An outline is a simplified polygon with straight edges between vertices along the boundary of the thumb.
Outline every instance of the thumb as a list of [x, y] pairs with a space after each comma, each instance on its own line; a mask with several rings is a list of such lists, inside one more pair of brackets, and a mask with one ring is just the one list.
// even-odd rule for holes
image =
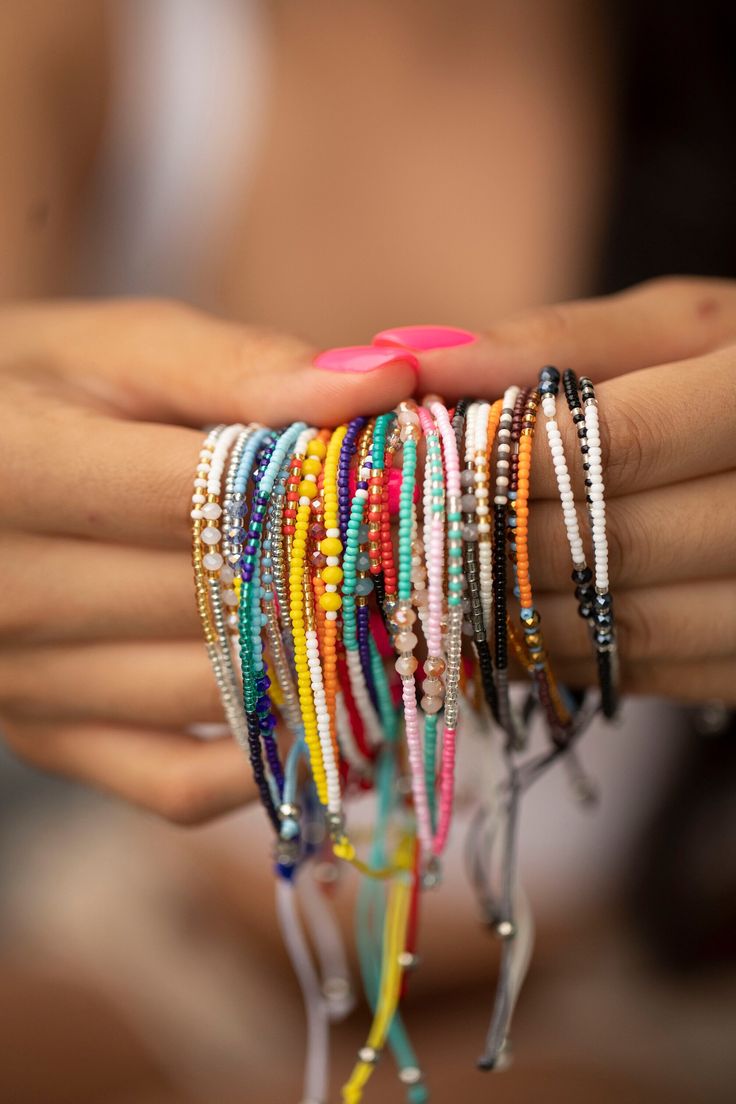
[[7, 309], [2, 320], [5, 343], [24, 363], [41, 365], [74, 386], [77, 391], [127, 417], [199, 427], [212, 422], [256, 421], [275, 426], [298, 420], [329, 426], [355, 416], [388, 410], [415, 390], [417, 361], [408, 350], [377, 350], [373, 356], [347, 358], [335, 363], [328, 355], [314, 365], [314, 350], [297, 339], [219, 319], [181, 303], [157, 300], [113, 300], [100, 303], [27, 304]]
[[511, 384], [527, 385], [535, 382], [540, 368], [548, 363], [586, 373], [598, 381], [659, 364], [686, 359], [715, 349], [736, 335], [736, 284], [723, 280], [673, 277], [653, 281], [611, 296], [530, 310], [494, 326], [470, 342], [418, 352], [420, 388], [425, 392], [438, 392], [452, 399], [466, 393], [477, 397], [494, 396]]

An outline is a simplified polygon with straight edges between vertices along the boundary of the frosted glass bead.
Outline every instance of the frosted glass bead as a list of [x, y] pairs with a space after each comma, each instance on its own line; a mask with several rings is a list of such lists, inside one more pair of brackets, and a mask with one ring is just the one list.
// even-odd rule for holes
[[442, 707], [442, 699], [438, 697], [430, 697], [426, 696], [421, 699], [421, 706], [425, 713], [432, 714], [439, 712]]
[[403, 677], [409, 677], [414, 674], [417, 668], [418, 664], [417, 660], [412, 656], [400, 656], [395, 663], [395, 670]]
[[219, 552], [208, 552], [203, 557], [202, 561], [205, 568], [210, 571], [216, 571], [223, 567], [224, 562], [223, 557]]

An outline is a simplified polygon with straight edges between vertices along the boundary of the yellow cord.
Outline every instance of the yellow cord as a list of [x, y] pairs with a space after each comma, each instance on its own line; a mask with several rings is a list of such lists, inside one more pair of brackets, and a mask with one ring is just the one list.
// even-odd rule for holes
[[[408, 834], [401, 840], [395, 858], [397, 874], [389, 890], [383, 933], [381, 974], [377, 1001], [373, 1020], [364, 1049], [374, 1052], [377, 1058], [383, 1048], [399, 1002], [403, 969], [400, 957], [405, 948], [407, 927], [410, 913], [411, 893], [411, 881], [410, 872], [414, 851], [414, 837]], [[360, 1104], [365, 1086], [371, 1077], [376, 1061], [367, 1061], [359, 1057], [348, 1080], [342, 1088], [343, 1104]]]

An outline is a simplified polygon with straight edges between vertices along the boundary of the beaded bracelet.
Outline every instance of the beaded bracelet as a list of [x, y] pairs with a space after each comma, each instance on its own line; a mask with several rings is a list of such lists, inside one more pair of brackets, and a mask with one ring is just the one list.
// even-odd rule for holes
[[[474, 641], [484, 697], [493, 717], [498, 720], [498, 704], [490, 650], [487, 637], [487, 625], [490, 620], [490, 595], [492, 591], [492, 548], [490, 538], [488, 490], [485, 478], [487, 429], [490, 407], [483, 403], [469, 406], [465, 428], [464, 469], [461, 476], [461, 482], [465, 490], [461, 502], [465, 516], [463, 529], [465, 574], [468, 585], [470, 622], [469, 629]], [[484, 613], [484, 596], [489, 608]], [[481, 533], [483, 538], [481, 560]]]
[[[516, 882], [516, 846], [521, 795], [560, 758], [578, 772], [573, 750], [595, 710], [595, 702], [557, 690], [534, 604], [529, 544], [531, 456], [538, 409], [542, 408], [570, 552], [579, 611], [590, 624], [598, 660], [602, 710], [615, 710], [615, 638], [610, 597], [598, 407], [591, 382], [566, 373], [563, 382], [583, 452], [594, 569], [588, 568], [555, 409], [560, 373], [546, 367], [536, 389], [510, 388], [494, 403], [461, 399], [451, 413], [438, 397], [400, 403], [395, 411], [322, 430], [298, 423], [278, 432], [256, 425], [216, 426], [201, 448], [191, 504], [195, 593], [208, 652], [229, 724], [250, 758], [258, 792], [275, 830], [280, 922], [304, 995], [309, 1031], [305, 1095], [310, 1100], [327, 1099], [329, 1023], [350, 1005], [344, 964], [333, 923], [318, 895], [305, 896], [302, 913], [312, 935], [306, 941], [293, 887], [309, 885], [309, 863], [327, 847], [364, 877], [358, 904], [360, 962], [374, 1020], [342, 1098], [357, 1103], [385, 1044], [392, 1048], [409, 1104], [425, 1104], [427, 1089], [399, 1012], [404, 971], [414, 964], [420, 891], [438, 882], [438, 860], [449, 837], [454, 805], [456, 734], [461, 710], [491, 711], [504, 733], [493, 775], [499, 798], [487, 800], [471, 831], [472, 876], [487, 916], [503, 942], [500, 977], [481, 1068], [498, 1068], [507, 1060], [509, 1022], [528, 959], [531, 929]], [[345, 827], [346, 804], [353, 789], [376, 788], [375, 831], [367, 862], [360, 860]], [[512, 703], [509, 682], [509, 646], [530, 678], [531, 694], [522, 713]], [[523, 757], [533, 705], [536, 701], [553, 746]], [[280, 717], [294, 740], [284, 761], [275, 736]], [[519, 600], [521, 627], [507, 606], [508, 582]], [[394, 535], [389, 505], [398, 486], [398, 521]], [[387, 670], [380, 653], [390, 642], [395, 661]], [[426, 454], [423, 474], [419, 470], [421, 440]], [[463, 634], [473, 640], [463, 661]], [[311, 959], [312, 942], [323, 980]], [[438, 725], [443, 725], [438, 769]]]
[[444, 464], [447, 505], [447, 524], [448, 620], [445, 679], [445, 705], [442, 747], [442, 772], [437, 830], [433, 843], [433, 853], [439, 856], [445, 847], [451, 822], [454, 781], [455, 756], [463, 614], [463, 570], [461, 492], [459, 462], [456, 438], [452, 428], [447, 410], [439, 401], [430, 403], [430, 409], [436, 421], [442, 446]]
[[[618, 674], [613, 605], [609, 584], [608, 567], [608, 545], [606, 531], [604, 490], [598, 408], [594, 387], [589, 377], [582, 377], [579, 384], [574, 372], [567, 370], [563, 377], [564, 389], [573, 420], [577, 426], [585, 476], [586, 496], [594, 554], [595, 576], [595, 591], [592, 614], [590, 618], [596, 650], [602, 712], [608, 719], [615, 715], [618, 703], [616, 686]], [[585, 411], [580, 411], [580, 395]], [[582, 585], [588, 586], [587, 578]]]
[[[241, 748], [247, 753], [249, 749], [248, 735], [239, 701], [239, 694], [230, 651], [228, 630], [223, 607], [231, 608], [237, 597], [231, 586], [232, 578], [219, 547], [222, 541], [222, 531], [217, 524], [223, 512], [220, 503], [221, 481], [229, 446], [243, 435], [244, 426], [236, 425], [230, 427], [218, 426], [209, 433], [200, 451], [192, 498], [192, 556], [198, 607], [208, 654], [229, 726]], [[227, 582], [222, 592], [220, 585]]]
[[534, 682], [537, 696], [544, 709], [554, 740], [566, 739], [572, 721], [561, 700], [544, 645], [540, 616], [534, 604], [529, 568], [528, 537], [529, 496], [533, 437], [540, 392], [530, 389], [520, 397], [517, 450], [512, 469], [511, 508], [514, 514], [510, 519], [512, 541], [511, 545], [516, 587], [521, 607], [520, 614], [524, 632], [524, 641], [528, 655], [528, 667]]
[[493, 522], [493, 576], [494, 664], [498, 709], [498, 719], [511, 745], [518, 745], [521, 741], [520, 729], [512, 710], [509, 691], [508, 670], [507, 615], [506, 587], [507, 583], [505, 546], [511, 447], [511, 430], [514, 409], [520, 389], [514, 386], [507, 389], [504, 395], [497, 434], [497, 454]]
[[445, 492], [440, 439], [434, 419], [426, 407], [421, 407], [418, 412], [427, 448], [425, 470], [423, 504], [424, 508], [424, 546], [427, 553], [427, 605], [420, 608], [426, 610], [426, 623], [424, 627], [428, 653], [424, 663], [423, 695], [421, 704], [424, 715], [424, 761], [425, 781], [433, 830], [436, 826], [435, 794], [436, 756], [438, 716], [443, 707], [444, 687], [442, 679], [446, 666], [443, 654], [444, 584], [445, 518]]

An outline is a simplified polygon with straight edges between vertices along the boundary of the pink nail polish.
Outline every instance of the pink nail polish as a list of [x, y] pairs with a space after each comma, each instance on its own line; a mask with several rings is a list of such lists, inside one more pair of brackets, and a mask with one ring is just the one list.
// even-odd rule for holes
[[366, 373], [396, 363], [407, 363], [417, 372], [418, 362], [411, 352], [403, 347], [381, 348], [372, 345], [364, 346], [341, 347], [326, 350], [318, 354], [313, 362], [316, 367], [332, 371], [350, 373]]
[[401, 327], [385, 330], [376, 335], [373, 340], [374, 345], [379, 346], [404, 347], [417, 351], [427, 351], [435, 349], [447, 348], [467, 344], [476, 340], [477, 336], [469, 331], [452, 327], [427, 325]]

